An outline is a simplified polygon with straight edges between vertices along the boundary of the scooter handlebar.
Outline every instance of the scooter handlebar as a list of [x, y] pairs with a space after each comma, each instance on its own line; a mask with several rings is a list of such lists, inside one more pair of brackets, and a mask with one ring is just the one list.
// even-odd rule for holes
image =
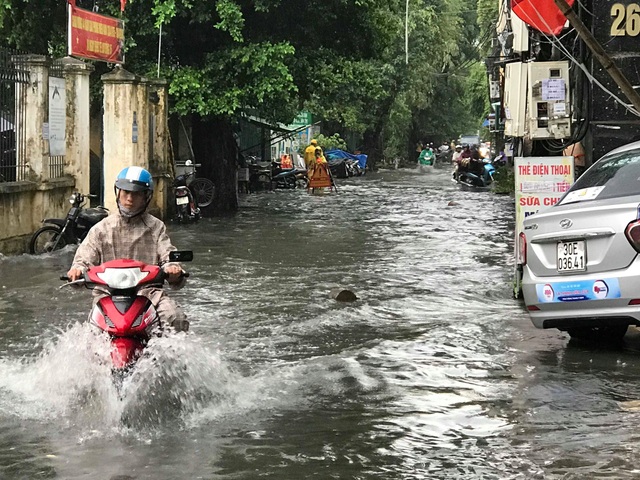
[[[68, 286], [82, 284], [86, 284], [86, 280], [84, 277], [74, 281], [70, 281], [70, 278], [66, 275], [61, 275], [58, 279], [68, 282], [58, 287], [61, 288]], [[164, 283], [168, 276], [164, 270], [161, 270], [160, 277], [161, 283]], [[186, 278], [190, 277], [190, 273], [183, 270], [180, 276]]]

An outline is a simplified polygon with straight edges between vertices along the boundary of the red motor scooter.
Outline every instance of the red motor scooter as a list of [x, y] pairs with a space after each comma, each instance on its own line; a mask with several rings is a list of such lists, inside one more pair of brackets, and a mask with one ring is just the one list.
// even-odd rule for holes
[[[100, 288], [106, 295], [98, 300], [89, 314], [89, 322], [110, 336], [112, 348], [111, 352], [112, 368], [114, 374], [124, 374], [132, 367], [143, 352], [150, 337], [160, 327], [160, 320], [155, 308], [149, 299], [138, 294], [139, 290], [146, 287], [162, 288], [166, 275], [160, 265], [150, 265], [130, 259], [116, 259], [88, 269], [83, 278], [63, 285], [84, 285], [90, 289]], [[194, 257], [192, 251], [175, 251], [170, 253], [170, 261], [191, 261]], [[68, 280], [64, 275], [61, 279]]]

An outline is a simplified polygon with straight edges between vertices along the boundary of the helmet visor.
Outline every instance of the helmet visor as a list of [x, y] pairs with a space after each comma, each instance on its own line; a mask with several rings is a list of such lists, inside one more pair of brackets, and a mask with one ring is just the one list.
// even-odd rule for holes
[[136, 180], [132, 180], [124, 178], [120, 178], [116, 180], [115, 185], [116, 188], [127, 191], [143, 191], [150, 190], [150, 184]]

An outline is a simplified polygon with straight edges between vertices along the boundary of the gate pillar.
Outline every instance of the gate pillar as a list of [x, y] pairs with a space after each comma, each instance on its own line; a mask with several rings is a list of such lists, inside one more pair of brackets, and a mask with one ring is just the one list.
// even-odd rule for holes
[[112, 72], [102, 75], [104, 87], [103, 142], [104, 155], [103, 159], [104, 169], [104, 205], [112, 211], [117, 211], [113, 186], [116, 176], [123, 168], [133, 165], [149, 169], [149, 128], [147, 119], [149, 114], [147, 85], [142, 78], [118, 66]]
[[65, 172], [75, 177], [76, 189], [83, 193], [88, 194], [90, 190], [90, 88], [89, 76], [94, 69], [94, 66], [71, 57], [65, 57], [62, 61], [66, 83], [67, 116], [66, 139]]
[[28, 170], [27, 178], [19, 178], [19, 180], [44, 181], [48, 180], [50, 176], [49, 169], [49, 153], [48, 144], [43, 137], [43, 129], [48, 120], [48, 84], [49, 78], [48, 67], [50, 63], [46, 56], [40, 55], [15, 55], [12, 60], [21, 68], [29, 72], [29, 84], [22, 84], [16, 85], [16, 102], [25, 102], [25, 112], [21, 118], [16, 118], [16, 132], [22, 132], [27, 140], [24, 144], [18, 141], [17, 150], [17, 157], [26, 159]]

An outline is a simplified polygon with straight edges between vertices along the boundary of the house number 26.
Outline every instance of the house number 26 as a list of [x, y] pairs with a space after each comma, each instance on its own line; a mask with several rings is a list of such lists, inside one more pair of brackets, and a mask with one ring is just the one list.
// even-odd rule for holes
[[631, 3], [626, 6], [620, 3], [612, 4], [611, 11], [611, 15], [613, 18], [613, 22], [611, 28], [611, 36], [638, 36], [640, 33], [640, 6], [636, 3]]

